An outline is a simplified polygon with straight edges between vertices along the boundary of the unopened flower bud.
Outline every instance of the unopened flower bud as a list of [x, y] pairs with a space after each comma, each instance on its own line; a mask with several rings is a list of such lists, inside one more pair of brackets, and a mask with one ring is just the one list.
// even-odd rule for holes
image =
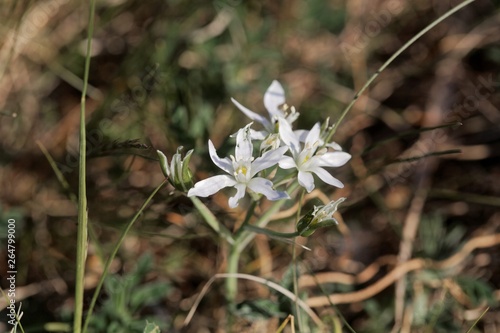
[[341, 198], [336, 201], [332, 201], [326, 205], [316, 207], [301, 218], [297, 224], [297, 230], [302, 237], [307, 237], [313, 234], [317, 229], [334, 225], [338, 225], [338, 221], [332, 216], [337, 210], [338, 205], [343, 202], [346, 198]]
[[157, 150], [158, 155], [162, 171], [167, 178], [171, 185], [175, 187], [179, 191], [187, 192], [193, 185], [192, 174], [189, 168], [189, 163], [193, 150], [188, 151], [182, 160], [180, 152], [183, 148], [182, 146], [177, 149], [177, 153], [173, 155], [170, 165], [168, 163], [168, 159], [161, 151]]

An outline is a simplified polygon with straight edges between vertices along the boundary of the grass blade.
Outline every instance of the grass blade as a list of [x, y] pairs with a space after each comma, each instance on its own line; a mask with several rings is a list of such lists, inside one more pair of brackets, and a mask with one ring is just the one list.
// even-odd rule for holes
[[434, 21], [422, 30], [412, 38], [406, 43], [397, 51], [378, 69], [355, 95], [349, 105], [344, 109], [339, 118], [332, 127], [327, 136], [325, 143], [328, 143], [337, 130], [339, 125], [353, 106], [360, 96], [371, 84], [378, 76], [381, 72], [385, 70], [396, 58], [408, 48], [417, 40], [433, 28], [444, 20], [449, 17], [456, 12], [466, 6], [475, 1], [476, 0], [466, 0], [450, 10]]

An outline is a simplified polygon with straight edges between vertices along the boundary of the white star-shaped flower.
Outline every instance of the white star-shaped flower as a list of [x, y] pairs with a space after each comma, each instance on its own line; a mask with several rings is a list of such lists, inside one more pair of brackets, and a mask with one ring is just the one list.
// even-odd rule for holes
[[268, 179], [260, 177], [255, 177], [257, 173], [278, 164], [280, 160], [289, 147], [282, 147], [265, 152], [262, 156], [254, 159], [252, 155], [253, 148], [250, 136], [250, 124], [238, 131], [236, 138], [235, 156], [231, 156], [231, 158], [219, 158], [213, 144], [209, 139], [209, 150], [210, 156], [215, 165], [227, 173], [227, 175], [219, 175], [211, 177], [196, 183], [194, 187], [189, 190], [188, 196], [193, 196], [206, 197], [211, 195], [226, 187], [234, 187], [236, 190], [236, 194], [229, 198], [229, 206], [233, 208], [237, 207], [240, 199], [244, 197], [247, 187], [254, 192], [262, 194], [270, 200], [277, 200], [290, 198], [286, 192], [276, 191], [273, 187], [273, 183]]
[[298, 183], [310, 193], [315, 187], [313, 173], [326, 183], [343, 189], [344, 185], [327, 171], [322, 167], [339, 167], [345, 164], [351, 157], [349, 153], [338, 151], [332, 152], [328, 152], [326, 148], [318, 149], [321, 144], [320, 133], [320, 124], [316, 123], [312, 129], [308, 132], [304, 142], [303, 147], [301, 147], [301, 141], [296, 133], [292, 129], [289, 123], [283, 119], [279, 119], [279, 132], [282, 140], [290, 149], [293, 157], [285, 156], [279, 161], [279, 166], [284, 169], [296, 168], [298, 171]]
[[253, 139], [264, 140], [269, 134], [276, 133], [276, 125], [281, 118], [286, 119], [289, 124], [293, 123], [298, 118], [299, 114], [294, 107], [289, 107], [286, 103], [284, 90], [282, 86], [278, 81], [274, 80], [269, 87], [266, 92], [263, 99], [264, 105], [269, 114], [269, 119], [258, 114], [243, 106], [233, 98], [231, 98], [232, 102], [248, 117], [264, 126], [264, 131], [252, 131], [251, 134]]

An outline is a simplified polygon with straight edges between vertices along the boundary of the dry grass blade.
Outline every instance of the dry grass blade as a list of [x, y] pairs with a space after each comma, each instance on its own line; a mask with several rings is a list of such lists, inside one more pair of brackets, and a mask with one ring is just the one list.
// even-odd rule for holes
[[244, 279], [256, 282], [269, 287], [277, 291], [288, 298], [293, 302], [297, 302], [300, 307], [304, 310], [315, 323], [319, 327], [323, 327], [323, 324], [321, 320], [311, 308], [306, 303], [291, 292], [278, 284], [263, 278], [247, 274], [238, 273], [234, 274], [227, 274], [223, 273], [214, 275], [204, 286], [190, 310], [184, 322], [184, 327], [188, 326], [192, 319], [197, 309], [199, 304], [208, 291], [210, 287], [216, 279], [224, 279], [231, 278]]

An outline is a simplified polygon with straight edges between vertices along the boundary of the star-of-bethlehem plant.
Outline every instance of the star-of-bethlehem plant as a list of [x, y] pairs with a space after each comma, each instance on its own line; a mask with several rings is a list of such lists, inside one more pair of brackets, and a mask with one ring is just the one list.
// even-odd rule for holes
[[[315, 187], [314, 175], [329, 185], [342, 188], [344, 184], [328, 172], [325, 168], [341, 167], [349, 161], [351, 155], [343, 151], [338, 144], [325, 142], [329, 129], [327, 120], [323, 126], [318, 122], [309, 130], [293, 130], [292, 127], [299, 114], [294, 107], [286, 104], [284, 89], [278, 81], [273, 81], [265, 93], [263, 101], [269, 115], [267, 118], [252, 111], [232, 98], [232, 102], [248, 117], [253, 121], [236, 132], [236, 142], [234, 154], [223, 158], [219, 157], [212, 141], [208, 141], [209, 155], [214, 164], [225, 173], [199, 181], [192, 188], [192, 176], [188, 166], [192, 151], [188, 152], [183, 160], [179, 151], [173, 156], [170, 166], [164, 154], [158, 151], [162, 168], [169, 181], [176, 189], [186, 192], [193, 201], [211, 227], [220, 233], [230, 242], [231, 246], [228, 262], [228, 273], [237, 273], [239, 255], [255, 236], [255, 232], [271, 232], [263, 228], [269, 221], [273, 213], [278, 211], [285, 200], [290, 199], [290, 193], [300, 186], [310, 193]], [[228, 204], [230, 208], [236, 208], [243, 197], [248, 193], [253, 201], [242, 227], [232, 235], [219, 221], [214, 222], [215, 216], [206, 212], [206, 207], [195, 197], [207, 197], [225, 188], [233, 188]], [[319, 228], [332, 225], [337, 223], [333, 216], [344, 197], [323, 206], [316, 207], [301, 218], [296, 226], [298, 232], [286, 235], [307, 237]], [[249, 220], [253, 215], [255, 207], [263, 196], [276, 203], [264, 214], [251, 224]], [[234, 300], [236, 292], [236, 280], [229, 278], [227, 285], [228, 298]], [[263, 128], [258, 130], [250, 128], [255, 123], [260, 123]], [[280, 168], [293, 171], [278, 172]], [[254, 142], [261, 143], [256, 145], [260, 149], [254, 149]]]

